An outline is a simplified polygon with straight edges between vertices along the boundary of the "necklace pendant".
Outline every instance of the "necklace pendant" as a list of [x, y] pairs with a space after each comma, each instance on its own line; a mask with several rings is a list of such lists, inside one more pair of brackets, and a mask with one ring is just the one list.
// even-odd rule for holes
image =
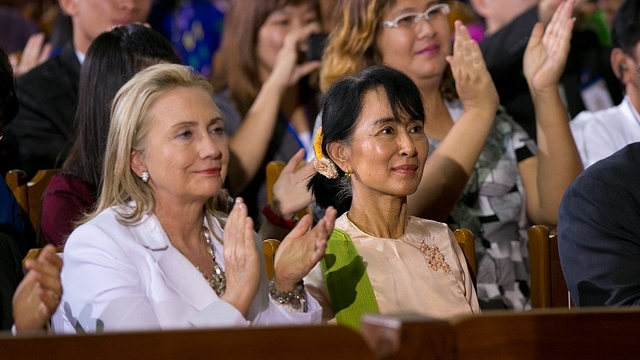
[[205, 240], [208, 246], [207, 249], [208, 253], [211, 255], [213, 263], [212, 270], [211, 278], [206, 280], [212, 288], [220, 298], [225, 293], [226, 289], [226, 274], [216, 262], [214, 246], [211, 241], [208, 229], [203, 226], [203, 232]]
[[213, 268], [213, 272], [209, 284], [219, 297], [225, 294], [226, 288], [226, 274], [222, 270], [218, 264], [214, 262]]

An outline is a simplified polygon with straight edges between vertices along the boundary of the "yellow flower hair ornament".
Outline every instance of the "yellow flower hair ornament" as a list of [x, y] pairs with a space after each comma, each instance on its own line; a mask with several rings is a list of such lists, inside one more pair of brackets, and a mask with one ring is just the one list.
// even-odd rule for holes
[[322, 127], [319, 127], [316, 133], [316, 136], [314, 142], [314, 151], [315, 155], [314, 164], [314, 168], [321, 174], [327, 178], [334, 179], [338, 177], [338, 174], [336, 166], [331, 159], [325, 156], [322, 151], [322, 146], [323, 136]]

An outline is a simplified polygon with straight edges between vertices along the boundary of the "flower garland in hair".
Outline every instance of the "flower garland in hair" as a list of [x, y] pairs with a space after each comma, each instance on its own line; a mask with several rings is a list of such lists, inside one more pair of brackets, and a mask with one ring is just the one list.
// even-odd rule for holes
[[323, 136], [322, 127], [319, 127], [317, 131], [316, 136], [314, 143], [314, 151], [315, 155], [314, 164], [314, 168], [322, 175], [330, 179], [334, 179], [338, 177], [338, 174], [336, 166], [331, 159], [325, 156], [322, 151], [322, 146]]

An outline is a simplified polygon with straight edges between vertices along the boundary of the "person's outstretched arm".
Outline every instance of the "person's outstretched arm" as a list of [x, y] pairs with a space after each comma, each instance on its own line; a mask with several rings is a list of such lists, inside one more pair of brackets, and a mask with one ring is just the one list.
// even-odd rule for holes
[[456, 82], [456, 89], [464, 108], [464, 112], [449, 131], [436, 150], [428, 158], [425, 165], [423, 178], [417, 191], [410, 196], [408, 203], [410, 214], [443, 222], [456, 204], [481, 153], [494, 120], [499, 100], [495, 87], [487, 70], [481, 53], [477, 43], [471, 38], [467, 29], [457, 20], [453, 55], [447, 58]]
[[541, 22], [534, 26], [524, 57], [523, 68], [531, 93], [535, 108], [538, 149], [538, 155], [519, 162], [519, 169], [525, 189], [527, 214], [532, 223], [553, 225], [557, 224], [557, 215], [562, 196], [567, 187], [583, 170], [582, 164], [570, 130], [567, 112], [562, 102], [558, 88], [559, 79], [564, 69], [569, 51], [572, 30], [575, 20], [572, 16], [574, 0], [568, 0], [559, 6], [546, 29]]
[[312, 33], [320, 30], [318, 24], [314, 23], [297, 30], [290, 32], [285, 38], [283, 46], [278, 53], [275, 65], [269, 77], [263, 84], [254, 102], [243, 119], [237, 131], [230, 137], [229, 146], [233, 161], [229, 162], [228, 187], [232, 194], [237, 195], [247, 186], [260, 169], [262, 165], [278, 119], [278, 114], [283, 95], [288, 88], [297, 83], [300, 79], [320, 66], [320, 61], [309, 61], [298, 65], [298, 44]]

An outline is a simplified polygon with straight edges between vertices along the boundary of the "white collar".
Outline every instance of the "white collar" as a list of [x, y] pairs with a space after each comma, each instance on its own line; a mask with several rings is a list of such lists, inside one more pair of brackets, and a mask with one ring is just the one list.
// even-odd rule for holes
[[78, 60], [81, 65], [83, 64], [85, 58], [85, 54], [80, 51], [76, 49], [74, 49], [74, 51]]

